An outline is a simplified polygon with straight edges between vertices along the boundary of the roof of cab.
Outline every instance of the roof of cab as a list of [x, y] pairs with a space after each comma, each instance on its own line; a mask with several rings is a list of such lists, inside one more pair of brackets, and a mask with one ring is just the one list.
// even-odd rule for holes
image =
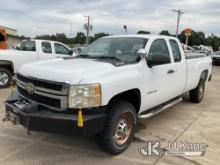
[[43, 39], [25, 39], [21, 41], [33, 41], [46, 42], [58, 42], [60, 41], [55, 41]]

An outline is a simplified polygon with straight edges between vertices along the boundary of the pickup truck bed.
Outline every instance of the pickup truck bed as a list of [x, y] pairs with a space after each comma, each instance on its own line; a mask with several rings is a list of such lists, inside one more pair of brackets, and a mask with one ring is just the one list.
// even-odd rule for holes
[[186, 59], [190, 59], [197, 58], [205, 57], [209, 56], [205, 53], [185, 53], [186, 57]]

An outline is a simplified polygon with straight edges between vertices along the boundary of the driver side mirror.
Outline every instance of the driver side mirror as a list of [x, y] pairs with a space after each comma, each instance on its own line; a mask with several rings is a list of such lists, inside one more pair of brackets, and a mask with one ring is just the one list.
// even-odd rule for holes
[[71, 50], [69, 50], [69, 55], [72, 55], [73, 53], [73, 51]]
[[148, 65], [151, 69], [152, 67], [153, 66], [165, 64], [171, 63], [169, 62], [171, 61], [169, 56], [167, 55], [161, 55], [163, 54], [159, 55], [161, 54], [155, 55], [157, 54], [154, 55], [150, 57], [148, 57], [147, 62]]
[[144, 58], [148, 57], [147, 56], [147, 53], [145, 49], [139, 49], [137, 53], [141, 59]]

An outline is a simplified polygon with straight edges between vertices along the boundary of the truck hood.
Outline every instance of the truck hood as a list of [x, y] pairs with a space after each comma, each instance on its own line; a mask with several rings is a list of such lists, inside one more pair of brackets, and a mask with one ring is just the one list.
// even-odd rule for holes
[[85, 79], [87, 77], [96, 77], [99, 75], [107, 74], [109, 72], [115, 71], [115, 69], [120, 68], [113, 65], [111, 63], [98, 61], [93, 59], [79, 59], [81, 58], [67, 59], [60, 58], [56, 59], [50, 60], [28, 64], [23, 65], [19, 71], [19, 73], [25, 76], [29, 76], [42, 79], [54, 81], [59, 82], [64, 82], [70, 84], [79, 84], [81, 80]]

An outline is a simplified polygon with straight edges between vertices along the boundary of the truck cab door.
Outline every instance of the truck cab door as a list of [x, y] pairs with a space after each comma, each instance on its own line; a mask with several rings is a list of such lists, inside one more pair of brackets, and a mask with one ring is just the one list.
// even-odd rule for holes
[[57, 57], [71, 57], [73, 55], [73, 51], [72, 51], [67, 47], [64, 45], [60, 43], [54, 43], [54, 49], [56, 58]]
[[144, 89], [145, 93], [144, 94], [144, 99], [146, 100], [143, 104], [143, 108], [146, 109], [152, 108], [165, 102], [175, 97], [174, 92], [174, 87], [179, 82], [175, 82], [175, 77], [174, 79], [172, 68], [173, 70], [173, 64], [171, 56], [169, 50], [168, 45], [168, 41], [162, 38], [158, 38], [153, 41], [150, 45], [147, 59], [153, 58], [156, 56], [167, 56], [168, 61], [163, 63], [164, 64], [158, 64], [153, 66], [149, 66], [146, 62], [146, 65], [144, 71]]

